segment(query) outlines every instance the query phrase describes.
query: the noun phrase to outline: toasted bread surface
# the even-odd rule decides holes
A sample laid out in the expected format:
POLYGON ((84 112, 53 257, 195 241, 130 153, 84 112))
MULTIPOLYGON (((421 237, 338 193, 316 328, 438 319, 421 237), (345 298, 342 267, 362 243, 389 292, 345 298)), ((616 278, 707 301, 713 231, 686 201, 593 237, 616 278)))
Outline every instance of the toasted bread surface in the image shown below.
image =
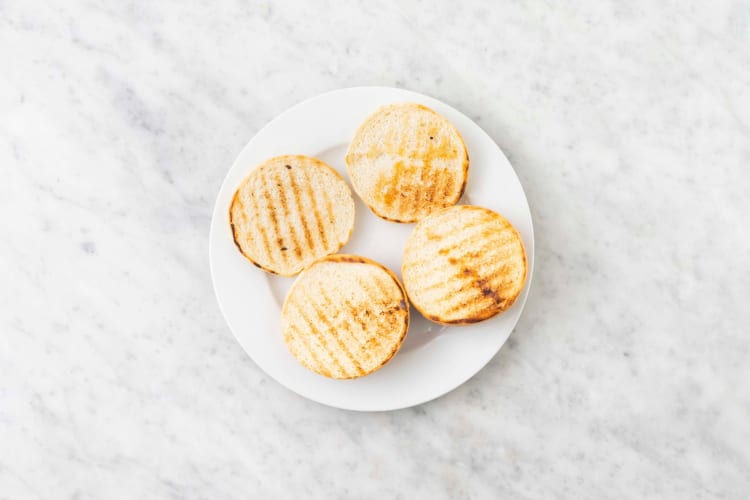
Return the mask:
POLYGON ((286 297, 282 309, 282 332, 284 340, 293 356, 305 367, 326 377, 338 379, 350 379, 370 374, 380 368, 392 358, 400 347, 407 333, 409 321, 409 306, 403 288, 395 275, 382 265, 367 258, 350 255, 331 255, 318 261, 299 275, 286 297))
POLYGON ((320 258, 338 251, 348 240, 352 232, 354 223, 354 201, 348 185, 338 173, 322 161, 310 157, 289 155, 276 157, 268 160, 252 171, 243 181, 236 191, 230 207, 229 219, 235 244, 243 255, 258 267, 269 272, 286 276, 295 275, 320 258))
POLYGON ((349 146, 346 157, 348 172, 355 190, 372 212, 382 218, 396 222, 415 222, 435 211, 457 203, 464 191, 468 174, 469 161, 467 149, 459 133, 448 120, 431 109, 419 104, 407 103, 383 106, 363 122, 349 146))
POLYGON ((483 207, 460 205, 439 211, 418 223, 407 240, 402 261, 402 274, 406 291, 412 305, 429 320, 444 324, 463 325, 477 322, 493 317, 510 307, 523 289, 527 272, 527 260, 522 240, 517 230, 501 215, 483 207))

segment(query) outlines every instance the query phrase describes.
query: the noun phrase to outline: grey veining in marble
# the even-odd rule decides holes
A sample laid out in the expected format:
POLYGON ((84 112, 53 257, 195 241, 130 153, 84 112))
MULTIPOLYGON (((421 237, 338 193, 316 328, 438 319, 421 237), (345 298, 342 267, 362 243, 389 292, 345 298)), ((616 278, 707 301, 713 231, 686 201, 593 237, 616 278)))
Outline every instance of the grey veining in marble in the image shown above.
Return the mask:
POLYGON ((54 2, 2 0, 0 12, 0 499, 289 498, 745 499, 750 496, 750 5, 748 1, 412 2, 54 2), (481 373, 456 391, 421 407, 385 414, 358 414, 323 407, 292 394, 264 375, 235 342, 215 303, 207 263, 208 223, 215 195, 234 156, 262 125, 292 104, 323 91, 354 85, 402 86, 440 98, 471 116, 500 144, 516 168, 530 200, 536 228, 536 274, 527 307, 509 343, 481 373))

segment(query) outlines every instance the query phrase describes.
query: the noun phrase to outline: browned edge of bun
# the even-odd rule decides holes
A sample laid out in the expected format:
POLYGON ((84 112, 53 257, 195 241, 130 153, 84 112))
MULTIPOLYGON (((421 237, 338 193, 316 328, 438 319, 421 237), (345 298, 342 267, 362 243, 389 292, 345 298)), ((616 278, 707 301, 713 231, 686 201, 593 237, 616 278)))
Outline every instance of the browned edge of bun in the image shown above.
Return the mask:
POLYGON ((243 257, 256 267, 264 271, 274 275, 279 275, 278 273, 270 269, 263 266, 257 262, 253 260, 250 256, 245 253, 238 242, 235 230, 235 226, 233 221, 232 210, 240 190, 236 190, 233 196, 232 201, 229 206, 228 211, 228 219, 232 236, 233 243, 243 257))

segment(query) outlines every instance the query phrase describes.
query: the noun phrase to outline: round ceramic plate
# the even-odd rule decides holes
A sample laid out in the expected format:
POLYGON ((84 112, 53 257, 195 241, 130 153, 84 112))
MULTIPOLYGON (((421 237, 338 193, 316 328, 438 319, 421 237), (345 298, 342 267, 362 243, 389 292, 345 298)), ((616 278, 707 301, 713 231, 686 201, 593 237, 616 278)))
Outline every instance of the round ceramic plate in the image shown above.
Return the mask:
MULTIPOLYGON (((438 100, 406 90, 378 87, 360 87, 329 92, 300 103, 275 118, 252 138, 231 167, 222 185, 215 205, 210 232, 209 257, 215 292, 226 321, 248 355, 269 375, 285 387, 309 399, 338 408, 365 411, 392 410, 416 405, 438 397, 459 386, 475 374, 499 351, 516 324, 525 303, 533 271, 534 249, 532 222, 526 197, 514 171, 501 150, 483 130, 465 115, 438 100), (349 143, 361 122, 383 104, 413 102, 428 106, 447 118, 457 127, 467 146, 470 158, 469 177, 462 203, 485 206, 502 214, 520 231, 527 254, 529 270, 525 289, 510 309, 495 318, 469 326, 449 327, 428 322, 412 306, 410 327, 405 341, 397 355, 379 371, 356 380, 332 380, 306 370, 292 357, 283 341, 280 329, 280 310, 286 293, 294 279, 267 274, 254 266, 242 256, 234 245, 228 219, 228 210, 234 191, 247 174, 266 159, 277 155, 300 154, 319 158, 336 169, 348 180, 344 158, 349 143)), ((352 237, 340 252, 366 256, 387 266, 400 276, 402 249, 414 225, 387 222, 374 216, 353 191, 356 204, 356 219, 352 237)))

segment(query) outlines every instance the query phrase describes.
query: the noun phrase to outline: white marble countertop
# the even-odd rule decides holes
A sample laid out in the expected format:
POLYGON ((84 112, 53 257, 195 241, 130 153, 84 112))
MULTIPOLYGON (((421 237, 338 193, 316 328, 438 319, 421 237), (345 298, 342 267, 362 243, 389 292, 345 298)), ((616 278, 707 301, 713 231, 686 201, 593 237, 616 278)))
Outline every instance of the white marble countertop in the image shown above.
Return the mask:
POLYGON ((381 7, 372 2, 43 2, 6 0, 0 4, 0 499, 289 498, 746 499, 750 490, 750 6, 746 1, 596 2, 395 2, 381 7), (457 107, 482 125, 510 157, 528 194, 536 226, 536 274, 527 307, 509 343, 481 373, 454 392, 418 408, 378 414, 344 412, 306 401, 271 381, 243 352, 219 314, 207 266, 207 233, 214 197, 233 158, 260 127, 291 104, 324 91, 355 85, 396 85, 429 94, 457 107))

